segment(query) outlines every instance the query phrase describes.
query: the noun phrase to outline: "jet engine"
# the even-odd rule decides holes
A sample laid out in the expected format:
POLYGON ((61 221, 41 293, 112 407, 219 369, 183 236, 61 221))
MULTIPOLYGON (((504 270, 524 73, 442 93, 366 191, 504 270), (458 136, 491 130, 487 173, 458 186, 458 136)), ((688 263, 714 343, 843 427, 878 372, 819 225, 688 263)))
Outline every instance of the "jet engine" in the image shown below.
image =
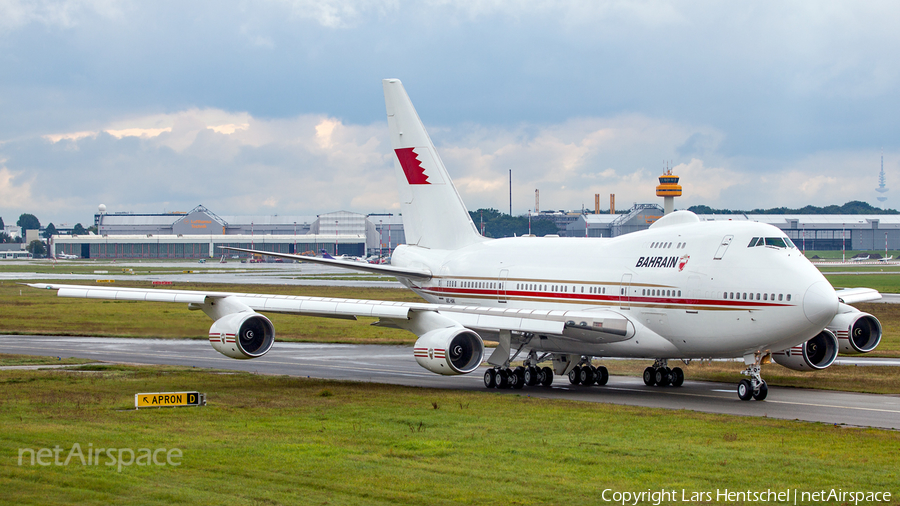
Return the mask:
POLYGON ((832 331, 825 329, 816 336, 801 344, 788 349, 772 353, 772 359, 778 364, 791 369, 800 371, 821 370, 831 365, 838 356, 838 340, 832 331))
POLYGON ((209 331, 209 340, 215 350, 231 358, 238 359, 246 359, 257 358, 268 352, 274 343, 274 327, 270 320, 261 314, 250 311, 245 311, 226 315, 215 321, 209 331))
POLYGON ((842 304, 839 312, 826 328, 834 332, 839 341, 841 353, 867 353, 875 349, 880 342, 882 335, 882 327, 878 319, 870 314, 862 312, 850 306, 842 304))
POLYGON ((422 335, 415 344, 414 353, 417 363, 421 366, 435 373, 445 375, 453 375, 469 373, 477 369, 483 360, 485 350, 483 341, 478 334, 464 327, 456 326, 432 330, 422 335))

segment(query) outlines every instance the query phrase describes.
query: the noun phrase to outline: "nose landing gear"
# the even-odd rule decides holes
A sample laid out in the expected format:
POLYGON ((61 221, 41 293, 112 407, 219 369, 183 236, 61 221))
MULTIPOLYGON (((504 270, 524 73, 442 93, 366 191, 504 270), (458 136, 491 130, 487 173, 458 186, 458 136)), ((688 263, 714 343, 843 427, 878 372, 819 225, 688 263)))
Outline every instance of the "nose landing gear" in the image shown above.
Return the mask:
POLYGON ((739 383, 737 389, 738 397, 743 401, 747 401, 753 399, 760 401, 764 400, 767 396, 768 390, 766 382, 761 377, 761 364, 763 360, 768 354, 757 352, 758 353, 745 355, 744 360, 747 368, 740 374, 750 376, 750 379, 742 379, 739 383))

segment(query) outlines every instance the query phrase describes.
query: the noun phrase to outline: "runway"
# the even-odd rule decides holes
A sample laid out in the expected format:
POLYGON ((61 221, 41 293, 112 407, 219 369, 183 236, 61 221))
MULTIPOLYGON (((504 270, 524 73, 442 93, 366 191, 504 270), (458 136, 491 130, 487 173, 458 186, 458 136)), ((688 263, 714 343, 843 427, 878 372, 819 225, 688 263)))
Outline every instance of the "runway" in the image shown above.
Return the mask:
MULTIPOLYGON (((268 374, 386 383, 419 387, 476 391, 484 391, 482 374, 448 377, 435 375, 419 367, 412 356, 412 348, 404 346, 357 345, 301 343, 277 343, 266 356, 253 360, 233 360, 216 353, 205 340, 170 340, 2 335, 0 339, 0 353, 77 357, 105 361, 145 364, 168 364, 253 372, 268 374)), ((773 387, 769 391, 768 399, 762 402, 738 400, 734 384, 688 381, 680 388, 646 387, 640 378, 613 376, 605 387, 571 386, 565 377, 557 376, 552 387, 526 387, 521 390, 493 390, 499 394, 524 395, 544 398, 606 403, 746 416, 762 416, 773 418, 891 429, 900 429, 900 396, 866 394, 773 387)))

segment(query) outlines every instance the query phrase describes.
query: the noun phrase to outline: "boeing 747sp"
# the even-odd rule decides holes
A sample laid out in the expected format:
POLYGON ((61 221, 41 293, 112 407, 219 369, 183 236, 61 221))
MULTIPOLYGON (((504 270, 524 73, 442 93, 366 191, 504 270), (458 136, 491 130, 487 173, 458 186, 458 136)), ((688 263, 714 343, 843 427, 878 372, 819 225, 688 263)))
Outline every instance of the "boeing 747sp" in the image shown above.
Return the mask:
POLYGON ((444 376, 478 371, 485 358, 484 339, 499 342, 483 371, 486 388, 550 385, 556 375, 568 375, 569 381, 585 385, 606 384, 608 371, 594 362, 606 356, 655 360, 643 374, 646 385, 681 386, 685 372, 669 362, 741 357, 747 367, 737 389, 740 400, 765 399, 768 389, 760 370, 767 358, 795 370, 817 370, 831 366, 839 352, 869 353, 879 344, 883 329, 876 318, 849 305, 881 297, 874 289, 856 288, 837 292, 779 228, 761 223, 729 221, 701 222, 695 214, 682 210, 664 216, 647 230, 610 238, 520 238, 489 239, 480 235, 399 79, 386 79, 383 85, 407 244, 397 247, 388 265, 230 248, 223 249, 308 261, 391 275, 421 296, 425 302, 415 303, 234 293, 39 284, 29 286, 58 290, 62 297, 179 302, 206 313, 213 321, 208 337, 215 350, 238 360, 263 356, 273 345, 276 330, 263 313, 273 312, 341 318, 377 317, 377 324, 408 330, 419 337, 411 353, 422 367, 444 376), (522 358, 525 364, 513 369, 510 361, 522 358))

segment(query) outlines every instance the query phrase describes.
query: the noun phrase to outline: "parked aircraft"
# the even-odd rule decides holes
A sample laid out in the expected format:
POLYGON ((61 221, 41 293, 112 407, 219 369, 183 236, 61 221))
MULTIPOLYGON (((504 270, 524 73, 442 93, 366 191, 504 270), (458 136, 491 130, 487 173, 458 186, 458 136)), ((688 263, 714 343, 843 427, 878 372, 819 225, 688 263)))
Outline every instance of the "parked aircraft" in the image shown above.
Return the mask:
POLYGON ((881 297, 875 290, 859 288, 836 291, 781 230, 768 224, 733 221, 701 222, 695 214, 679 210, 656 221, 648 230, 610 238, 527 237, 490 239, 480 236, 400 81, 388 78, 383 84, 407 244, 396 247, 389 265, 230 248, 222 249, 301 260, 392 275, 427 301, 416 303, 198 291, 36 284, 29 286, 58 290, 58 296, 108 299, 181 302, 212 317, 209 340, 218 352, 237 359, 257 358, 270 350, 276 334, 272 322, 261 313, 271 312, 343 318, 376 317, 378 325, 405 329, 419 336, 412 353, 422 367, 444 376, 478 371, 485 357, 484 339, 499 342, 483 373, 486 388, 550 385, 557 374, 582 385, 607 384, 608 370, 594 361, 605 356, 654 359, 642 377, 648 386, 682 385, 685 372, 669 362, 741 357, 747 367, 737 389, 740 400, 766 399, 768 389, 760 370, 768 358, 793 370, 820 370, 832 364, 840 351, 862 353, 875 349, 883 334, 879 320, 848 305, 881 297), (524 365, 511 369, 511 360, 524 359, 524 365))

